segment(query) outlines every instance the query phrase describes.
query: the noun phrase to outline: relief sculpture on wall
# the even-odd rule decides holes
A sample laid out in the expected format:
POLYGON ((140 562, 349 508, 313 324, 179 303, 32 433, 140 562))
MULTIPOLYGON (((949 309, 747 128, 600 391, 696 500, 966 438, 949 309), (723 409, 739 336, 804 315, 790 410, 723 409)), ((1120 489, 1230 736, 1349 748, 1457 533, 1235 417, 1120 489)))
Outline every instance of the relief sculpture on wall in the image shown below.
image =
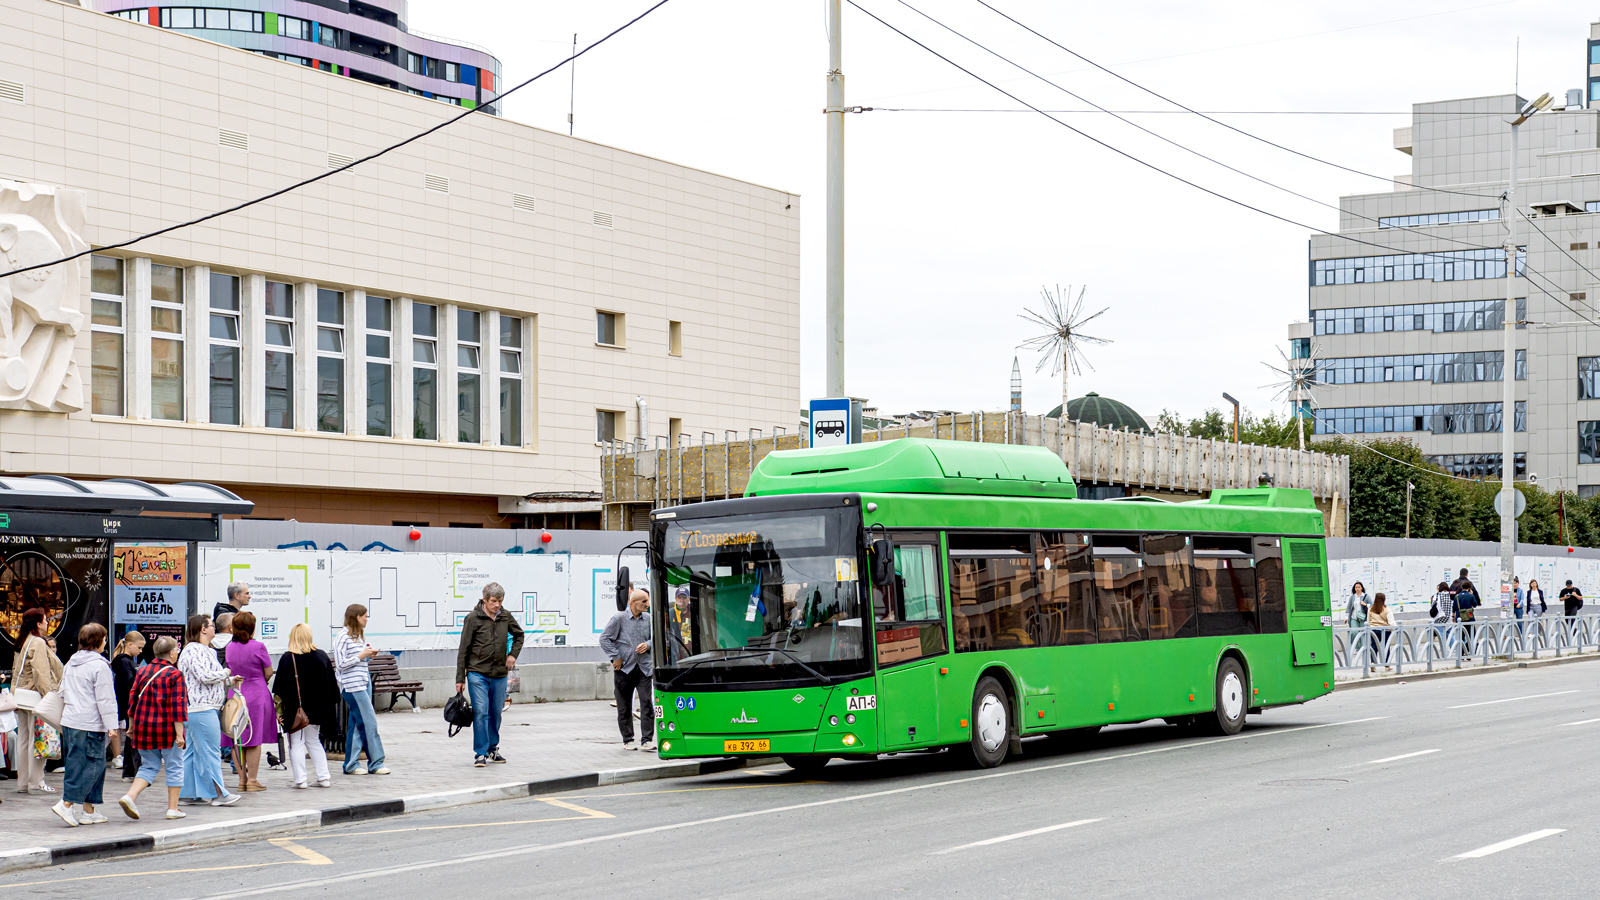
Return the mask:
MULTIPOLYGON (((71 262, 0 278, 0 408, 68 413, 83 409, 83 385, 74 355, 80 330, 86 326, 87 297, 85 279, 86 256, 71 262)), ((0 274, 89 249, 81 234, 85 221, 86 193, 0 179, 0 274)))

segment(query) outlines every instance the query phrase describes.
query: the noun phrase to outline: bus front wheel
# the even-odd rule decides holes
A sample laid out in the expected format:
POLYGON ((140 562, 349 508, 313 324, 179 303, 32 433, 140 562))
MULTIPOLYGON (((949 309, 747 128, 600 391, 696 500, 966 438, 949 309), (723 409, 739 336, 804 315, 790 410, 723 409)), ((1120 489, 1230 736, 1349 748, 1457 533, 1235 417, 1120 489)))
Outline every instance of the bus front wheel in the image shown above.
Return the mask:
POLYGON ((1000 765, 1004 760, 1009 749, 1012 728, 1009 715, 1010 707, 1007 693, 998 680, 991 676, 985 676, 978 684, 973 697, 970 748, 970 754, 978 768, 990 768, 1000 765))
POLYGON ((1248 709, 1249 685, 1247 676, 1238 660, 1226 656, 1218 667, 1216 681, 1216 702, 1213 716, 1202 720, 1206 730, 1214 734, 1233 735, 1243 730, 1248 709))
POLYGON ((818 774, 830 761, 831 757, 823 755, 782 755, 782 761, 800 775, 809 777, 818 774))

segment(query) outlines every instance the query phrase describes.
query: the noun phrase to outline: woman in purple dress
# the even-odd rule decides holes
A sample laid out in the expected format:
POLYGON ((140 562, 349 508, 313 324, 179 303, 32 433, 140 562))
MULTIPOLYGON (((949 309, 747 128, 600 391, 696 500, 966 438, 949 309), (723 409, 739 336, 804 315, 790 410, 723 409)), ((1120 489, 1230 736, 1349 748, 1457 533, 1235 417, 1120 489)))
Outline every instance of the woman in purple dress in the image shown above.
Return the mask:
POLYGON ((229 671, 243 679, 240 689, 245 699, 251 723, 236 743, 235 753, 242 757, 240 790, 250 792, 265 791, 257 778, 262 743, 277 744, 277 718, 269 685, 273 672, 269 653, 261 642, 254 640, 256 620, 253 614, 245 611, 235 614, 231 624, 233 639, 227 650, 226 660, 229 671))

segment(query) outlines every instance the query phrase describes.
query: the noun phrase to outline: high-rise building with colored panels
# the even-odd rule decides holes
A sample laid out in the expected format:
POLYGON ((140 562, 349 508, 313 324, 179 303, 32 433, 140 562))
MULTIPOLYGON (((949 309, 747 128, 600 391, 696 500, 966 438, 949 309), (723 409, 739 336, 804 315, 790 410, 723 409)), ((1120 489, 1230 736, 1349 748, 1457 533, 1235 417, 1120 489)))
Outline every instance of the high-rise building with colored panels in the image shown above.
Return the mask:
POLYGON ((483 47, 412 32, 406 27, 407 0, 212 0, 225 6, 131 6, 129 0, 94 0, 95 9, 140 23, 172 29, 275 58, 469 108, 487 106, 486 112, 499 114, 493 102, 501 89, 501 63, 483 47))

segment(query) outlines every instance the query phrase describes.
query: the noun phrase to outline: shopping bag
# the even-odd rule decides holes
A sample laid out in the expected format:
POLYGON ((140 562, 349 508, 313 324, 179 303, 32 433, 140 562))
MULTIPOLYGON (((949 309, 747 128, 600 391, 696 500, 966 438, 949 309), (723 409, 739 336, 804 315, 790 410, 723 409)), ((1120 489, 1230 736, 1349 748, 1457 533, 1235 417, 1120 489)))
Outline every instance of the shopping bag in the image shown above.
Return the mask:
POLYGON ((33 738, 35 758, 43 760, 55 760, 61 758, 61 746, 60 735, 56 728, 43 719, 35 718, 34 736, 33 738))
POLYGON ((507 694, 513 694, 521 692, 522 683, 519 670, 514 668, 508 672, 506 690, 507 694))

